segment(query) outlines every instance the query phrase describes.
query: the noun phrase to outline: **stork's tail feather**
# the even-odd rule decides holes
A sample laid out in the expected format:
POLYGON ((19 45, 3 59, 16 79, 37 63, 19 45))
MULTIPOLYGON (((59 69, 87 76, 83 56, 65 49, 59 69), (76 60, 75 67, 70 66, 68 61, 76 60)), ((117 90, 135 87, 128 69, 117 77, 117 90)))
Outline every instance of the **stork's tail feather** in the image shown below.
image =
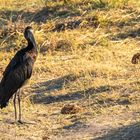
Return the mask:
POLYGON ((4 108, 9 104, 5 103, 0 103, 0 108, 2 109, 4 108))
POLYGON ((2 109, 8 105, 7 101, 6 103, 5 100, 2 88, 1 89, 1 84, 0 87, 0 108, 2 109))
MULTIPOLYGON (((2 96, 0 96, 0 108, 2 109, 8 105, 5 101, 4 101, 2 96)), ((0 93, 0 95, 1 95, 1 94, 0 93)))

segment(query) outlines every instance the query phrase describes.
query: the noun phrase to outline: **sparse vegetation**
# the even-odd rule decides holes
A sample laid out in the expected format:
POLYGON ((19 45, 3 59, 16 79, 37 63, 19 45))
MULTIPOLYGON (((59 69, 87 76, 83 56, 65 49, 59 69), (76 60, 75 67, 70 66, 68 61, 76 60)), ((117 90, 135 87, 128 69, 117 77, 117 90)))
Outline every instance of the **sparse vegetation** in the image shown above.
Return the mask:
MULTIPOLYGON (((140 2, 136 0, 68 0, 70 1, 60 0, 53 1, 49 0, 28 0, 28 2, 24 0, 20 1, 10 0, 0 0, 0 50, 0 67, 1 75, 4 70, 6 65, 17 50, 23 47, 26 43, 23 37, 23 30, 28 24, 34 28, 36 40, 40 51, 34 70, 33 76, 27 86, 23 90, 22 100, 23 116, 32 123, 21 125, 15 125, 10 122, 14 122, 12 101, 6 109, 0 111, 0 131, 1 139, 50 139, 98 139, 114 139, 114 137, 128 139, 131 135, 131 127, 137 133, 133 134, 137 138, 140 119, 139 111, 140 109, 140 77, 139 64, 135 65, 131 63, 132 58, 135 53, 139 53, 139 45, 140 31, 139 27, 140 17, 140 2), (73 104, 82 108, 82 110, 75 114, 62 114, 61 109, 68 104, 73 104), (120 133, 120 129, 124 133, 129 132, 130 136, 120 133)), ((138 62, 138 56, 135 61, 138 62)))

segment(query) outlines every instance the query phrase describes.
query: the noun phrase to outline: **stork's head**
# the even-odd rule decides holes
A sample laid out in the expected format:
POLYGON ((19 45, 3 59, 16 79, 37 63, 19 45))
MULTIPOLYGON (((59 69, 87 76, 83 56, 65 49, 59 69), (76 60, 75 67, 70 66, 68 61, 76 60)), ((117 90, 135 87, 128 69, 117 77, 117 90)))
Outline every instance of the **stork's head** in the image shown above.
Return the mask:
POLYGON ((25 29, 24 34, 25 39, 27 40, 31 40, 31 39, 33 36, 33 30, 31 26, 27 26, 25 29))

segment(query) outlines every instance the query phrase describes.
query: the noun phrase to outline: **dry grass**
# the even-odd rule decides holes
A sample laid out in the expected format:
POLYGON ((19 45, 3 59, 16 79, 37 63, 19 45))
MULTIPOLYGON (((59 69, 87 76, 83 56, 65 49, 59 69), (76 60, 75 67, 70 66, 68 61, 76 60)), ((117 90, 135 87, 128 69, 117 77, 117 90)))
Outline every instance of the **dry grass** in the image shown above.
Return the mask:
POLYGON ((0 131, 1 139, 61 139, 95 139, 99 137, 103 139, 112 139, 116 136, 121 139, 123 137, 126 139, 131 136, 131 132, 125 138, 124 134, 128 132, 126 128, 131 131, 131 125, 135 124, 133 129, 137 128, 140 120, 139 113, 140 107, 139 82, 139 65, 135 65, 131 64, 131 60, 134 54, 139 52, 139 41, 140 35, 139 26, 140 18, 139 14, 140 10, 139 2, 133 0, 125 1, 127 0, 115 1, 116 0, 100 1, 87 0, 79 1, 73 0, 65 2, 63 1, 56 1, 34 0, 18 2, 14 0, 9 0, 9 4, 4 0, 0 0, 0 42, 1 46, 0 57, 0 68, 1 74, 16 51, 26 45, 23 35, 23 30, 25 26, 32 25, 35 31, 35 36, 40 52, 34 69, 34 73, 29 83, 24 89, 22 100, 23 116, 26 120, 34 123, 21 125, 13 124, 14 118, 12 100, 6 109, 0 111, 0 131), (83 109, 76 114, 61 114, 61 108, 67 104, 73 104, 83 109), (65 23, 66 28, 64 30, 54 31, 53 29, 60 23, 65 23), (120 134, 116 129, 120 130, 123 129, 124 135, 120 134), (79 20, 81 21, 78 26, 74 26, 79 20), (71 23, 73 29, 67 25, 71 23), (108 132, 110 133, 106 136, 103 136, 108 132))

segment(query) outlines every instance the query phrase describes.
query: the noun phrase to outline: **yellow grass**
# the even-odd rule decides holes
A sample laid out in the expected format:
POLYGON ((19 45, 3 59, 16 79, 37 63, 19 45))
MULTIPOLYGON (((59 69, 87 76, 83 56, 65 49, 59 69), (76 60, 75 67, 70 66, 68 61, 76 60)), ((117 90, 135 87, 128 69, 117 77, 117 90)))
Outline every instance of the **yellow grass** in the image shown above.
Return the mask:
MULTIPOLYGON (((0 23, 1 27, 0 32, 0 68, 1 76, 6 66, 17 50, 27 45, 23 35, 23 30, 27 25, 31 25, 34 29, 35 38, 40 52, 37 60, 35 64, 33 75, 28 85, 23 88, 22 101, 23 119, 34 123, 21 125, 11 124, 14 120, 13 105, 12 100, 7 108, 0 111, 0 131, 1 139, 48 139, 92 139, 103 136, 108 132, 110 133, 114 130, 124 129, 135 123, 138 125, 140 120, 139 113, 140 107, 139 82, 140 84, 139 75, 140 77, 139 65, 135 65, 131 64, 132 55, 139 52, 139 39, 140 35, 139 30, 139 13, 140 9, 139 2, 131 0, 127 1, 125 0, 117 1, 113 0, 103 1, 73 0, 65 2, 61 1, 29 0, 31 1, 0 0, 0 23), (52 31, 55 25, 62 22, 66 24, 69 22, 78 20, 79 19, 83 20, 78 28, 57 32, 52 31), (61 114, 61 110, 64 105, 69 103, 78 105, 83 110, 77 114, 71 115, 65 115, 61 114), (88 24, 87 17, 96 19, 92 25, 88 24), (65 42, 69 45, 59 45, 61 42, 65 42), (85 127, 81 124, 89 125, 89 128, 85 127), (77 125, 74 127, 67 127, 72 125, 77 125), (41 50, 47 48, 46 52, 41 50), (98 26, 93 26, 96 22, 98 26)), ((117 138, 122 138, 120 133, 116 132, 117 138)), ((131 136, 131 132, 127 137, 131 136)), ((113 140, 113 133, 111 136, 113 140)))

